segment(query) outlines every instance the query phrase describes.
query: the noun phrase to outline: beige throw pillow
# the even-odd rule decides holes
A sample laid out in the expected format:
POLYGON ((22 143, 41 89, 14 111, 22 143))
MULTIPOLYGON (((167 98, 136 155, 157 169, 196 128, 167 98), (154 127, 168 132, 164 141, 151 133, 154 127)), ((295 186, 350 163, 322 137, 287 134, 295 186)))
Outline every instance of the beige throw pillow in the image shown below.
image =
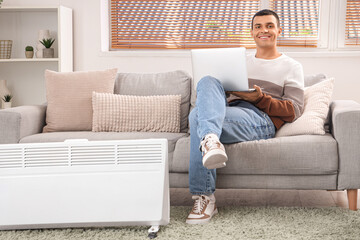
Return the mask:
POLYGON ((324 126, 327 115, 329 110, 329 106, 333 90, 334 78, 330 78, 328 79, 313 85, 305 89, 304 94, 304 112, 298 119, 291 123, 287 123, 282 126, 276 133, 276 137, 298 135, 312 135, 316 134, 320 135, 325 134, 325 130, 324 126))
POLYGON ((99 71, 77 72, 60 73, 47 70, 45 72, 47 105, 46 118, 46 125, 43 130, 43 132, 67 131, 91 131, 92 127, 92 92, 94 91, 108 93, 113 93, 114 89, 114 84, 117 72, 117 69, 109 69, 111 70, 99 71))
POLYGON ((148 132, 180 132, 180 113, 181 95, 146 96, 138 96, 122 95, 103 93, 98 93, 94 92, 92 97, 93 109, 93 122, 92 131, 97 132, 131 132, 135 131, 148 132))

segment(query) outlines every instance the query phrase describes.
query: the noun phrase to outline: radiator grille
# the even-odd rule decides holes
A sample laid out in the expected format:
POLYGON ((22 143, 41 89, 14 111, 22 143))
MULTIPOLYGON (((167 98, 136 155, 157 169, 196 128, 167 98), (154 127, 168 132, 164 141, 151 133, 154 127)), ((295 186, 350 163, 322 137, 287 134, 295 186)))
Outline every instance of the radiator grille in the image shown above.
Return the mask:
POLYGON ((125 163, 143 163, 150 162, 152 163, 161 162, 161 147, 158 145, 148 145, 139 147, 135 146, 128 147, 122 146, 118 146, 117 156, 118 162, 118 164, 125 163))
POLYGON ((22 167, 22 148, 14 148, 12 149, 8 149, 0 150, 0 168, 18 168, 22 167))
POLYGON ((56 146, 45 146, 48 144, 43 144, 43 146, 34 146, 23 144, 23 147, 13 148, 7 148, 6 145, 0 145, 0 168, 23 168, 46 167, 70 167, 98 165, 110 165, 133 164, 161 163, 164 149, 160 143, 156 144, 145 144, 143 143, 138 145, 130 144, 108 144, 106 145, 102 144, 98 145, 94 144, 74 145, 74 146, 64 143, 60 143, 56 146))
POLYGON ((70 157, 71 165, 75 166, 84 165, 105 165, 114 164, 116 163, 115 156, 115 147, 117 147, 113 145, 109 145, 107 146, 79 146, 71 147, 71 155, 70 157))
POLYGON ((68 164, 68 149, 65 145, 64 147, 42 147, 24 148, 24 167, 48 167, 63 166, 67 166, 68 164))

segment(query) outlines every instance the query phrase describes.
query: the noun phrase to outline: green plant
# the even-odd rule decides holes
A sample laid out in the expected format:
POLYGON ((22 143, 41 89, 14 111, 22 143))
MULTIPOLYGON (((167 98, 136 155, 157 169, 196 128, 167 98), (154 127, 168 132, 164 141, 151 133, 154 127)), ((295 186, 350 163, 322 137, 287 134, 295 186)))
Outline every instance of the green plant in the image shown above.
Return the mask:
POLYGON ((31 46, 26 46, 25 50, 28 51, 33 51, 33 47, 31 46))
POLYGON ((56 39, 49 38, 47 39, 41 39, 43 40, 39 42, 45 46, 45 48, 50 48, 54 42, 55 40, 56 39))
POLYGON ((5 96, 1 99, 5 102, 10 102, 12 98, 12 95, 8 94, 7 95, 3 95, 5 96))

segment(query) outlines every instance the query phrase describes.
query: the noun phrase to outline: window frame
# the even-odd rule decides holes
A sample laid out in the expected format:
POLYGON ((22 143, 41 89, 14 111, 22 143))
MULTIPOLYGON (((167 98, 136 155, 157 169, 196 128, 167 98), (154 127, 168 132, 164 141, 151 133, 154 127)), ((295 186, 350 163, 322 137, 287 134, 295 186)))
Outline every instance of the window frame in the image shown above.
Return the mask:
MULTIPOLYGON (((320 0, 319 5, 319 34, 318 45, 316 48, 296 47, 278 47, 279 50, 283 52, 292 52, 299 56, 303 55, 298 53, 312 53, 316 52, 329 53, 334 53, 333 56, 339 56, 339 52, 343 52, 347 56, 358 56, 360 53, 360 46, 345 46, 345 28, 346 6, 347 1, 329 0, 320 0), (332 19, 331 16, 337 16, 332 19)), ((122 49, 110 50, 110 0, 100 0, 101 22, 101 51, 100 56, 116 56, 120 55, 127 56, 167 56, 188 57, 190 53, 190 49, 122 49)), ((260 9, 269 8, 270 4, 269 0, 260 0, 260 9)))
POLYGON ((356 46, 353 46, 345 45, 346 24, 346 15, 347 1, 336 1, 335 4, 335 11, 334 16, 337 16, 337 20, 336 18, 337 24, 338 34, 335 34, 335 42, 336 40, 335 50, 360 50, 360 45, 356 46))

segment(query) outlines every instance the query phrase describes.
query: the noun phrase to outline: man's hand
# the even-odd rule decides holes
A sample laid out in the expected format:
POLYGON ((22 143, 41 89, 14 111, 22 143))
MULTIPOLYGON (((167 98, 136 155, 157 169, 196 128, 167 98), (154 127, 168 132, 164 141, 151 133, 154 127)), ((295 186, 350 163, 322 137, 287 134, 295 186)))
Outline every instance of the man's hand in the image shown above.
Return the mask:
POLYGON ((242 99, 243 100, 253 103, 254 103, 258 102, 263 95, 263 94, 260 87, 256 85, 254 85, 255 91, 251 92, 247 92, 229 91, 225 92, 231 94, 232 94, 242 99))

